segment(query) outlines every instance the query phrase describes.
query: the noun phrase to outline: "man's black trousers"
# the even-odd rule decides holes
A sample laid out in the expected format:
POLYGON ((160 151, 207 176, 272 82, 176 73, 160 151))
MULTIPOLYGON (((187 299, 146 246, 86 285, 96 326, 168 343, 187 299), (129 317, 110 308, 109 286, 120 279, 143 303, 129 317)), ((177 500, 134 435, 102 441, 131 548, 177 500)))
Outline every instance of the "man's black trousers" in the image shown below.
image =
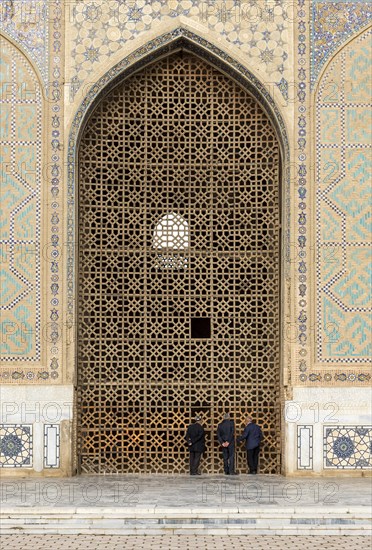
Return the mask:
POLYGON ((224 470, 225 474, 233 474, 235 471, 235 447, 234 442, 227 447, 222 447, 223 458, 224 462, 224 470))
POLYGON ((247 454, 247 461, 248 469, 250 473, 257 473, 259 453, 260 449, 260 448, 259 446, 253 449, 248 449, 246 450, 247 454))
POLYGON ((197 474, 200 461, 202 453, 200 452, 198 452, 190 451, 190 474, 193 475, 197 474))

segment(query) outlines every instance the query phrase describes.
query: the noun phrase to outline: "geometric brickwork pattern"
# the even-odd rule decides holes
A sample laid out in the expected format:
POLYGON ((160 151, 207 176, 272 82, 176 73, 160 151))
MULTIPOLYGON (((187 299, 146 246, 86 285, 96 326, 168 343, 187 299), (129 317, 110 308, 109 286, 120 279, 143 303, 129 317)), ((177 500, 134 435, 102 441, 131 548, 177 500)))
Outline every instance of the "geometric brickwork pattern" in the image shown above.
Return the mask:
POLYGON ((4 32, 17 43, 21 44, 25 51, 35 63, 39 69, 44 81, 48 83, 49 51, 48 45, 49 35, 49 5, 53 3, 46 0, 2 0, 0 3, 0 29, 4 32))
MULTIPOLYGON (((95 473, 134 472, 188 472, 185 432, 192 416, 201 413, 207 434, 207 451, 203 464, 203 471, 221 472, 221 457, 215 435, 216 426, 225 411, 232 413, 239 431, 243 426, 246 412, 251 411, 265 434, 260 465, 262 473, 280 473, 279 406, 279 146, 270 122, 256 101, 228 77, 192 54, 181 52, 158 61, 116 86, 96 107, 83 133, 79 154, 79 235, 78 450, 81 471, 95 473), (210 326, 210 332, 192 333, 192 318, 210 326)), ((239 447, 238 468, 245 470, 245 453, 239 447)))
POLYGON ((69 2, 68 7, 68 18, 70 23, 71 43, 70 59, 71 71, 69 78, 72 98, 85 82, 92 82, 92 73, 99 64, 110 64, 109 59, 130 41, 157 27, 160 21, 168 21, 181 16, 187 17, 190 21, 198 23, 223 37, 226 41, 240 49, 242 54, 250 57, 253 64, 259 67, 269 78, 270 83, 279 87, 285 96, 288 92, 289 65, 288 56, 289 45, 288 34, 289 22, 292 21, 291 3, 286 0, 215 0, 211 1, 193 0, 159 0, 155 2, 109 0, 96 0, 92 2, 69 2))
POLYGON ((324 468, 350 469, 365 468, 372 468, 372 427, 368 426, 335 426, 331 427, 324 427, 324 468))
POLYGON ((325 65, 327 61, 340 45, 353 35, 360 29, 368 24, 372 17, 372 8, 370 0, 312 0, 311 13, 311 82, 313 87, 322 69, 325 65))
POLYGON ((32 425, 14 425, 0 424, 0 467, 5 468, 28 467, 32 466, 33 447, 32 434, 32 425))
POLYGON ((371 102, 372 78, 371 43, 372 29, 355 39, 336 56, 321 79, 317 96, 316 125, 317 164, 316 168, 317 278, 317 344, 318 360, 331 363, 368 363, 371 356, 371 229, 370 220, 371 150, 372 146, 371 135, 371 102))
POLYGON ((38 360, 40 356, 40 213, 42 102, 41 91, 36 75, 27 60, 7 40, 0 38, 1 55, 0 68, 0 84, 2 92, 0 99, 1 124, 0 145, 1 222, 0 229, 1 276, 0 313, 2 336, 0 344, 0 355, 3 360, 12 361, 38 360))

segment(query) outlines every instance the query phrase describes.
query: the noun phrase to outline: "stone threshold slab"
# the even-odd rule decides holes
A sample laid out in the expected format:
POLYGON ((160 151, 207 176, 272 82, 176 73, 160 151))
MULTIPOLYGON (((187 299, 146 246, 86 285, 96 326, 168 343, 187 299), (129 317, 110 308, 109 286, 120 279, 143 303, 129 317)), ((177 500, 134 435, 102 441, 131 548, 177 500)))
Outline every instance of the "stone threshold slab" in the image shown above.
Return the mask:
POLYGON ((67 525, 63 527, 55 525, 47 525, 49 526, 24 528, 18 526, 11 528, 2 528, 2 535, 20 534, 31 535, 84 535, 149 535, 216 535, 220 536, 227 535, 282 535, 293 536, 297 535, 306 536, 314 535, 321 536, 371 536, 371 532, 370 528, 363 528, 359 527, 351 528, 347 526, 343 528, 338 527, 310 526, 304 526, 302 529, 297 526, 286 526, 270 528, 260 527, 256 526, 235 528, 232 526, 218 528, 209 526, 202 527, 198 526, 184 527, 176 526, 159 529, 147 526, 135 528, 131 528, 119 526, 115 527, 101 528, 97 529, 93 527, 87 528, 83 526, 67 525))
POLYGON ((284 508, 271 506, 268 510, 266 506, 258 507, 211 508, 163 507, 143 508, 137 507, 118 507, 114 508, 108 507, 100 507, 52 506, 48 508, 44 506, 7 506, 1 505, 0 518, 10 515, 14 517, 46 516, 51 517, 55 516, 66 517, 76 514, 83 517, 141 518, 180 518, 185 517, 210 518, 243 517, 282 518, 295 517, 330 518, 345 515, 349 517, 371 517, 371 506, 343 506, 321 509, 308 507, 284 508))

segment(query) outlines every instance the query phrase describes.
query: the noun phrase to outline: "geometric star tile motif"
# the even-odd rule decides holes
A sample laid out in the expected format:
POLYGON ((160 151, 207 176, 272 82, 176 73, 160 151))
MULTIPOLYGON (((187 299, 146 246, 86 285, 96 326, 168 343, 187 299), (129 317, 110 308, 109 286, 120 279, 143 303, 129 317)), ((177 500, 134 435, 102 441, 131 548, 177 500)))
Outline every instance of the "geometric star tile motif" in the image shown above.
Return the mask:
POLYGON ((367 468, 372 468, 372 426, 344 426, 330 427, 324 426, 324 468, 348 469, 367 468))
POLYGON ((32 466, 33 451, 32 430, 32 425, 12 425, 2 424, 0 427, 0 467, 7 468, 24 467, 28 467, 32 466))
POLYGON ((27 59, 5 38, 0 37, 1 58, 0 63, 0 89, 8 92, 2 94, 0 100, 1 123, 0 138, 0 155, 1 213, 0 236, 1 266, 0 314, 2 336, 0 343, 0 360, 5 361, 37 361, 40 357, 40 253, 41 195, 42 164, 41 159, 42 129, 42 98, 41 87, 35 72, 27 59))
POLYGON ((316 145, 317 149, 316 180, 316 224, 317 330, 317 357, 319 361, 331 363, 338 362, 369 363, 372 354, 371 343, 371 269, 372 263, 370 195, 370 182, 372 177, 371 112, 372 73, 371 48, 372 29, 358 36, 336 55, 323 75, 318 87, 316 109, 316 145))
POLYGON ((292 20, 291 3, 286 0, 160 0, 149 2, 142 0, 124 2, 120 0, 96 0, 87 2, 73 1, 69 2, 69 17, 73 24, 70 26, 71 48, 69 54, 71 71, 68 79, 71 83, 70 93, 72 99, 85 82, 91 82, 90 75, 99 64, 109 64, 109 58, 119 51, 128 42, 157 28, 160 22, 183 16, 206 27, 241 49, 242 54, 250 57, 280 90, 284 96, 288 96, 289 60, 288 52, 289 48, 288 22, 292 20))

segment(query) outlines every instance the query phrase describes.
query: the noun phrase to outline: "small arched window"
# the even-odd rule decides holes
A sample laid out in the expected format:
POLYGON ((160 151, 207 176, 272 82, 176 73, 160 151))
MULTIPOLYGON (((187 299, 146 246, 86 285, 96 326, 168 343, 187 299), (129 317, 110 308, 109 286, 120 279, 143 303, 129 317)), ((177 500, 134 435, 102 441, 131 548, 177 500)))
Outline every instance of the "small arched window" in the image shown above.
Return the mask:
POLYGON ((153 236, 153 248, 163 252, 164 253, 158 255, 159 265, 164 268, 183 268, 187 267, 187 260, 182 253, 181 257, 178 253, 183 251, 189 248, 189 227, 187 222, 180 214, 170 213, 162 217, 157 224, 153 236))

